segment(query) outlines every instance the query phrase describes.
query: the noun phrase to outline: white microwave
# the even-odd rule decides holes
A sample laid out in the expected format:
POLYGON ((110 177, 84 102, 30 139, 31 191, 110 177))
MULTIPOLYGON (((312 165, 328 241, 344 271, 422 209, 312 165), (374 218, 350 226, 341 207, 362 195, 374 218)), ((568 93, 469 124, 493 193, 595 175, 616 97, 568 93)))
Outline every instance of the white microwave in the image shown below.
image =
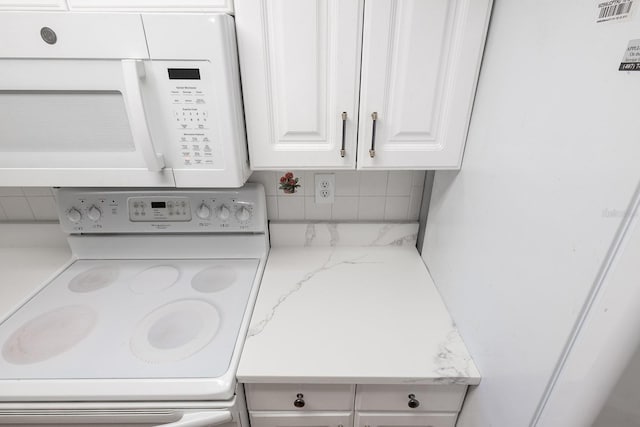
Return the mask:
POLYGON ((2 12, 0 16, 0 165, 0 186, 89 186, 238 187, 243 185, 250 173, 248 161, 233 17, 220 14, 64 13, 2 12))

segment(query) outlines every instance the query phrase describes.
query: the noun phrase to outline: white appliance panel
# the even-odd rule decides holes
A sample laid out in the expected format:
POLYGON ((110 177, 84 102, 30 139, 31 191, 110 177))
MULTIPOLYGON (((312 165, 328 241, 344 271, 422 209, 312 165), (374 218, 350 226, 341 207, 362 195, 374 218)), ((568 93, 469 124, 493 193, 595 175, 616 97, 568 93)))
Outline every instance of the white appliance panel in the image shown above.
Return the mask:
POLYGON ((90 14, 62 13, 0 13, 0 36, 25 39, 19 52, 0 46, 0 112, 11 119, 0 125, 0 180, 7 185, 28 186, 129 186, 240 187, 249 176, 233 18, 225 14, 211 15, 140 14, 114 13, 90 14), (129 39, 111 35, 114 28, 122 29, 129 39), (5 27, 17 31, 4 33, 5 27))
POLYGON ((192 233, 223 233, 227 234, 247 232, 264 233, 266 226, 266 213, 261 206, 264 195, 263 190, 255 184, 247 184, 241 189, 228 189, 224 191, 208 191, 192 190, 186 191, 130 190, 105 192, 94 189, 61 189, 56 192, 58 212, 62 228, 69 233, 133 233, 137 234, 192 233))
MULTIPOLYGON (((24 168, 95 168, 148 168, 146 155, 155 156, 152 142, 143 138, 148 132, 146 123, 140 124, 137 120, 140 105, 127 86, 127 80, 139 78, 120 60, 38 60, 21 59, 17 60, 0 60, 0 111, 6 119, 0 127, 0 175, 3 169, 24 168)), ((51 182, 44 185, 56 185, 51 182)))
POLYGON ((144 29, 139 15, 133 14, 93 13, 73 14, 62 12, 1 12, 0 39, 20 42, 0 43, 0 58, 43 58, 58 59, 62 58, 75 59, 79 58, 92 59, 137 59, 148 58, 144 29), (53 44, 44 43, 40 30, 45 27, 50 28, 56 34, 57 42, 53 44))
MULTIPOLYGON (((72 188, 57 190, 56 197, 61 218, 73 255, 72 261, 4 319, 0 319, 0 425, 15 419, 41 425, 41 414, 48 408, 62 422, 91 424, 90 413, 79 409, 103 408, 104 416, 123 415, 117 411, 124 406, 144 415, 152 408, 176 409, 175 422, 196 422, 190 414, 180 419, 181 407, 202 410, 232 408, 235 396, 240 396, 235 376, 244 339, 268 251, 264 188, 258 184, 248 184, 240 189, 194 190, 103 190, 72 188), (222 220, 214 209, 204 209, 205 204, 215 201, 230 203, 222 220), (151 221, 131 220, 146 216, 152 217, 151 221), (83 228, 83 222, 97 226, 83 228)), ((207 418, 208 425, 229 422, 207 418)), ((238 423, 237 412, 231 422, 238 423)))
MULTIPOLYGON (((142 18, 151 59, 160 63, 165 60, 184 61, 173 65, 190 67, 196 59, 205 62, 195 64, 203 67, 201 75, 201 88, 205 87, 203 111, 208 113, 207 126, 212 143, 214 163, 201 167, 195 160, 198 149, 188 144, 192 157, 191 164, 185 165, 181 139, 178 152, 170 150, 168 155, 178 187, 240 187, 250 175, 248 160, 234 20, 231 16, 220 14, 203 15, 195 18, 191 15, 153 14, 142 14, 142 18)), ((153 66, 162 70, 154 76, 162 76, 162 80, 150 79, 148 84, 159 84, 144 96, 162 96, 176 89, 174 82, 166 79, 166 70, 153 66)), ((170 108, 166 98, 156 100, 151 97, 153 105, 163 109, 163 123, 171 123, 174 119, 174 106, 170 108)), ((208 159, 205 141, 200 141, 199 149, 208 159)), ((151 130, 166 131, 161 123, 154 123, 151 130)), ((170 99, 172 105, 176 98, 172 95, 170 99)), ((194 135, 201 139, 208 135, 194 135)), ((190 86, 197 81, 189 80, 190 86)), ((165 134, 177 132, 172 129, 165 134)), ((178 142, 175 138, 169 144, 178 142)), ((151 112, 155 106, 149 105, 151 112)), ((179 92, 186 90, 178 87, 179 92)))
POLYGON ((0 123, 0 132, 3 136, 0 146, 4 152, 30 152, 34 153, 53 152, 71 153, 80 151, 89 152, 133 152, 135 148, 122 93, 117 91, 66 92, 34 91, 19 92, 13 91, 2 91, 0 95, 0 115, 4 118, 0 123), (56 129, 56 135, 51 134, 51 128, 56 129), (39 121, 39 125, 34 126, 34 120, 39 121))
POLYGON ((23 379, 194 378, 213 378, 223 375, 228 368, 259 262, 255 259, 235 260, 78 260, 0 326, 0 370, 4 379, 23 379))
MULTIPOLYGON (((457 426, 483 426, 535 426, 575 326, 608 255, 640 177, 637 160, 640 156, 638 141, 640 106, 630 94, 640 93, 640 74, 617 71, 629 41, 637 38, 638 16, 618 22, 596 23, 598 4, 574 0, 561 2, 528 0, 519 2, 499 2, 495 3, 463 164, 460 172, 436 172, 423 253, 423 257, 474 359, 482 369, 483 384, 469 392, 457 426)), ((559 406, 566 416, 561 424, 537 424, 571 426, 570 418, 585 402, 559 406)), ((582 378, 582 387, 590 387, 591 376, 582 378)))
MULTIPOLYGON (((219 97, 214 84, 216 78, 212 65, 207 61, 150 61, 144 63, 147 74, 142 87, 144 103, 147 111, 151 134, 154 141, 158 141, 159 151, 163 153, 168 165, 178 169, 197 170, 224 171, 227 166, 234 163, 225 160, 225 137, 222 133, 222 127, 216 118, 220 116, 221 105, 216 101, 219 97)), ((231 155, 236 154, 230 149, 231 155)))

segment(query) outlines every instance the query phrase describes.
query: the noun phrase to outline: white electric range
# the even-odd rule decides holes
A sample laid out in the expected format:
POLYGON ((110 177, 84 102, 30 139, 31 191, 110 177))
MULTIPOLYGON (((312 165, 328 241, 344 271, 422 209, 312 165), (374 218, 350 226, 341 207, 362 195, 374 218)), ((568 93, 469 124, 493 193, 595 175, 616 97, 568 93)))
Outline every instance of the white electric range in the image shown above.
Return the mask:
POLYGON ((264 189, 260 185, 248 184, 244 188, 229 190, 166 190, 110 191, 90 189, 61 189, 56 194, 60 220, 74 255, 72 261, 0 324, 0 425, 155 425, 192 427, 218 425, 248 427, 243 393, 234 377, 268 251, 264 189))

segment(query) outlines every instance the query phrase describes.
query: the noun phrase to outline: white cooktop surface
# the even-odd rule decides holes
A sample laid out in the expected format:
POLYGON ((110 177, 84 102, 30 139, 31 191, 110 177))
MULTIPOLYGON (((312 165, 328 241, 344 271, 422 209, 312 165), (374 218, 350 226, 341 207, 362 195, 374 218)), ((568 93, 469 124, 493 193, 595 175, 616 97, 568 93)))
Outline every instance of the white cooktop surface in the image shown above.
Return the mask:
POLYGON ((228 368, 259 262, 259 259, 219 259, 215 260, 78 260, 0 325, 0 379, 44 379, 163 378, 213 378, 223 375, 228 368))

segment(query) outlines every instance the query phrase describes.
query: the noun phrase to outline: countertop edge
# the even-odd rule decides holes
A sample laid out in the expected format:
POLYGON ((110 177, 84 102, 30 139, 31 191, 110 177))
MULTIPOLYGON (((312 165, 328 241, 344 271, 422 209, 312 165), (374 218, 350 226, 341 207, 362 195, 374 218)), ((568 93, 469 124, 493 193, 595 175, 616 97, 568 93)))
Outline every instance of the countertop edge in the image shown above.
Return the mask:
POLYGON ((366 376, 340 377, 324 376, 320 377, 316 376, 276 376, 262 375, 258 376, 244 375, 237 375, 238 382, 245 384, 298 384, 302 383, 307 384, 360 384, 383 385, 447 385, 451 384, 470 385, 478 385, 481 381, 481 377, 443 377, 421 378, 385 377, 366 376))

